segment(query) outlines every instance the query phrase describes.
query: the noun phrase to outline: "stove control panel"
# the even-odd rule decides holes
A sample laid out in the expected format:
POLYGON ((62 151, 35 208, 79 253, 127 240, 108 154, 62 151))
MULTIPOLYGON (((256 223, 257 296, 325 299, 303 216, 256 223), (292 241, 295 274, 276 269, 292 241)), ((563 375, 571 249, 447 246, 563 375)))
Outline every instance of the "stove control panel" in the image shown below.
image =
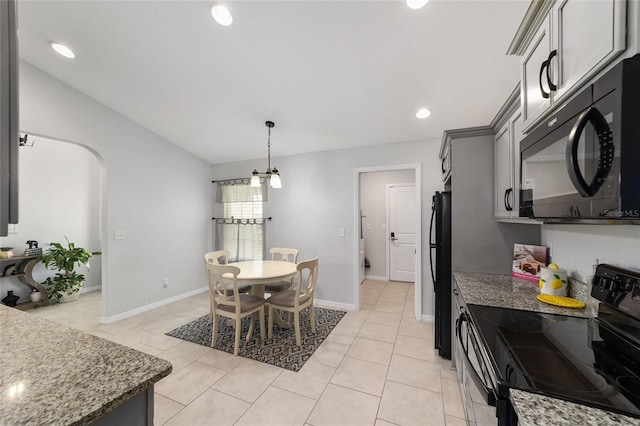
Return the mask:
POLYGON ((591 296, 635 318, 640 318, 640 271, 633 271, 606 264, 600 264, 597 268, 592 282, 593 286, 591 296))

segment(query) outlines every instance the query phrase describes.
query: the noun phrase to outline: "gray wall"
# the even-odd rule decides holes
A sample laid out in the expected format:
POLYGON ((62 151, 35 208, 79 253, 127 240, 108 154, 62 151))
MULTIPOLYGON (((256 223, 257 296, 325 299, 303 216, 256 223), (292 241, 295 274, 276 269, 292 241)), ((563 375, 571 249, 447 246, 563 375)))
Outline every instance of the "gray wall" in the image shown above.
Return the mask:
POLYGON ((510 274, 514 243, 540 244, 540 226, 503 223, 497 222, 495 218, 493 196, 494 187, 493 180, 494 169, 493 164, 493 135, 487 135, 456 139, 452 140, 451 154, 452 162, 452 270, 456 271, 510 274))
POLYGON ((364 216, 362 229, 365 242, 365 256, 369 259, 371 267, 365 270, 367 277, 382 279, 388 276, 388 267, 387 250, 389 230, 383 230, 382 226, 387 224, 387 184, 415 183, 415 174, 413 170, 398 171, 370 172, 361 174, 360 186, 361 192, 361 208, 364 216))
MULTIPOLYGON (((272 163, 281 173, 283 186, 281 190, 269 190, 269 201, 265 203, 264 214, 274 218, 267 226, 267 247, 278 246, 295 247, 300 250, 299 261, 318 255, 320 262, 317 295, 318 299, 335 302, 347 306, 354 306, 354 261, 356 242, 359 237, 359 229, 354 229, 355 207, 354 169, 360 168, 415 164, 420 163, 422 167, 422 249, 423 253, 422 266, 422 307, 424 316, 432 313, 431 302, 433 288, 429 272, 428 255, 428 224, 432 193, 442 189, 438 156, 440 140, 427 140, 351 149, 272 158, 272 163), (343 238, 338 236, 338 228, 345 228, 346 234, 343 238)), ((254 168, 262 170, 266 167, 266 159, 261 160, 213 165, 215 179, 219 179, 248 176, 254 168)), ((221 204, 215 204, 214 215, 222 214, 221 204)))
MULTIPOLYGON (((100 235, 102 249, 103 320, 112 321, 124 314, 205 288, 206 284, 202 266, 202 254, 212 249, 211 202, 212 198, 211 165, 197 158, 119 114, 27 63, 20 62, 20 128, 24 132, 82 145, 94 152, 99 159, 101 167, 101 205, 103 222, 100 235), (113 241, 114 230, 126 231, 126 239, 113 241), (169 278, 169 286, 163 289, 162 282, 164 277, 169 278)), ((42 209, 40 218, 46 224, 47 218, 46 209, 42 209)), ((41 176, 42 182, 46 183, 47 176, 41 176)))

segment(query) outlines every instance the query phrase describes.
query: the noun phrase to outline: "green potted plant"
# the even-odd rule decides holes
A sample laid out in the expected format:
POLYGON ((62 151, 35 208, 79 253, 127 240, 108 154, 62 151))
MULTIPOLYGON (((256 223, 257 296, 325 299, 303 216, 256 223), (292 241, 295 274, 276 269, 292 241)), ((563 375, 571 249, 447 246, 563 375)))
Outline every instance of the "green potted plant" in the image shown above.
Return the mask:
POLYGON ((67 302, 75 300, 79 297, 80 291, 84 284, 85 277, 74 270, 76 266, 84 265, 89 269, 90 265, 90 261, 94 256, 101 255, 101 252, 92 252, 80 247, 76 247, 74 243, 69 242, 68 238, 65 236, 67 243, 66 247, 59 243, 51 243, 49 248, 42 254, 42 261, 47 269, 57 270, 58 272, 52 277, 47 278, 43 284, 47 289, 51 299, 61 302, 67 302))

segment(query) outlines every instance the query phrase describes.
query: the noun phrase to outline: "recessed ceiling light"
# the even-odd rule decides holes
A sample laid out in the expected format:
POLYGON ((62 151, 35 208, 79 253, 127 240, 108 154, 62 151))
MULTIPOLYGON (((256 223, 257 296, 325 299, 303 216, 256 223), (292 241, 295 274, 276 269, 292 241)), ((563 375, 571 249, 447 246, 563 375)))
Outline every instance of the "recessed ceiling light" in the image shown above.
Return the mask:
POLYGON ((429 0, 406 0, 406 3, 409 8, 414 9, 419 9, 425 6, 429 0))
POLYGON ((51 41, 53 42, 50 42, 50 46, 59 54, 67 58, 74 59, 76 56, 72 50, 68 47, 65 45, 55 42, 51 41))
POLYGON ((425 108, 420 108, 416 113, 416 117, 420 119, 423 119, 428 117, 431 115, 431 111, 429 109, 425 108))
POLYGON ((218 22, 220 25, 227 26, 231 25, 233 18, 230 11, 226 6, 219 4, 214 4, 211 8, 211 13, 216 22, 218 22))

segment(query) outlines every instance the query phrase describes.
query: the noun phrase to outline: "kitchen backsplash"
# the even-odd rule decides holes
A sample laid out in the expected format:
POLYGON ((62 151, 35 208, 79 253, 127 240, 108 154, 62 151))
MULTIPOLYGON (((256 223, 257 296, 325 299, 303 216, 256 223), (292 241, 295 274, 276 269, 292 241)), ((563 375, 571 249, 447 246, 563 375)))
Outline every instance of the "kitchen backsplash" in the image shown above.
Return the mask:
POLYGON ((627 268, 640 270, 640 226, 634 225, 542 225, 541 244, 551 248, 551 262, 556 263, 568 271, 569 276, 584 282, 593 274, 593 269, 596 259, 601 263, 607 263, 627 268))

